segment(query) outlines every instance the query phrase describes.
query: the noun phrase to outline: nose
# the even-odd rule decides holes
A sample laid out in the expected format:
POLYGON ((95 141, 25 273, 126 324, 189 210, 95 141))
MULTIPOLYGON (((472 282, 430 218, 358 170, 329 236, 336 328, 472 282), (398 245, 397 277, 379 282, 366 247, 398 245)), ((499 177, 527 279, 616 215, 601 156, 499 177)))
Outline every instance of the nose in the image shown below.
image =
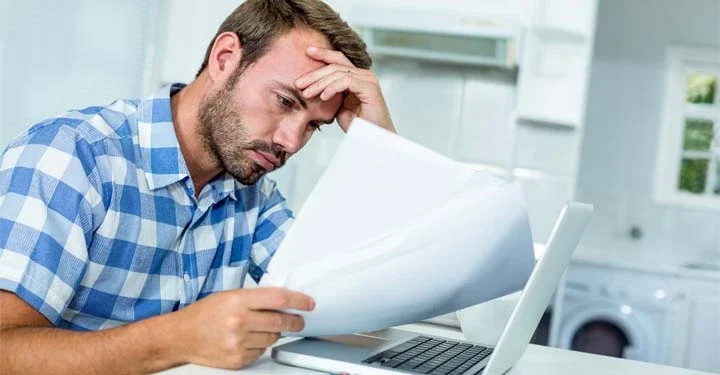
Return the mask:
POLYGON ((306 126, 303 122, 297 121, 287 122, 280 125, 274 134, 273 139, 274 143, 281 146, 286 153, 293 154, 301 149, 305 142, 306 126))

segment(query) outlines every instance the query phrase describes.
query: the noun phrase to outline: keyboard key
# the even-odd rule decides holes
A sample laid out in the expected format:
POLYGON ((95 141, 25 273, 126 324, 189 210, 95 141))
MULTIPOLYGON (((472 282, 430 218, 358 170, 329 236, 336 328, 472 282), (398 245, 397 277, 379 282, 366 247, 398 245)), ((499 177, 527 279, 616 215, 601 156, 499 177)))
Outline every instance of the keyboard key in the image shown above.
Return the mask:
POLYGON ((361 362, 365 363, 372 363, 380 361, 383 357, 384 359, 383 353, 382 353, 375 355, 366 359, 361 362))
POLYGON ((405 361, 403 360, 392 359, 388 361, 380 364, 382 365, 380 366, 386 367, 390 367, 394 368, 399 366, 405 361))

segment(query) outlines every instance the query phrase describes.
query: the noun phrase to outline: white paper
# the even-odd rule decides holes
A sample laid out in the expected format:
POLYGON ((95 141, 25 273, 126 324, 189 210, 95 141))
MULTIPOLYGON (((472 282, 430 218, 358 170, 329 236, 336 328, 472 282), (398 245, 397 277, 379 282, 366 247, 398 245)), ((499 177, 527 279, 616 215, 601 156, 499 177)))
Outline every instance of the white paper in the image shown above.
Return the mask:
POLYGON ((409 323, 454 311, 510 293, 523 287, 534 266, 532 241, 525 205, 519 183, 507 184, 487 173, 476 171, 362 120, 356 118, 328 168, 315 187, 260 282, 260 286, 279 286, 305 293, 316 299, 316 309, 311 312, 296 312, 305 317, 305 329, 298 335, 307 336, 335 335, 368 331, 409 323))

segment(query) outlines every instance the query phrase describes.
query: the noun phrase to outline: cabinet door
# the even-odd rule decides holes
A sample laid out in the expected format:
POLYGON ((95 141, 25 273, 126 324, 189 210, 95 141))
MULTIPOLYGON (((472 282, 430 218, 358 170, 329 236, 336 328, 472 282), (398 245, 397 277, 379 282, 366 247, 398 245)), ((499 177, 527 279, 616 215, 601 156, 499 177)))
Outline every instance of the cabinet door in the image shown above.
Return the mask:
POLYGON ((580 127, 583 123, 589 77, 589 70, 592 53, 597 0, 537 0, 527 32, 519 78, 518 109, 518 118, 526 121, 557 124, 572 127, 580 127))
POLYGON ((710 296, 696 297, 692 299, 691 304, 690 318, 688 326, 688 343, 686 357, 686 367, 692 369, 713 372, 720 372, 720 331, 720 293, 715 296, 710 296))

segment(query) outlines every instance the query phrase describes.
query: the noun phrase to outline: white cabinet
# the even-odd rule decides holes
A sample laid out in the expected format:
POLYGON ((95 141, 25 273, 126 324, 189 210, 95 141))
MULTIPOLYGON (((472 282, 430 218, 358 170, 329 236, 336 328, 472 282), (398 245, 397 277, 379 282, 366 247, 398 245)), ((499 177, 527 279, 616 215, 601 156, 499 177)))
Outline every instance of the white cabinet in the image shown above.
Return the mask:
POLYGON ((708 281, 695 281, 689 283, 689 317, 687 335, 687 344, 685 356, 685 367, 696 370, 715 372, 720 372, 720 280, 708 281))
POLYGON ((594 35, 597 0, 536 0, 528 28, 519 79, 518 116, 521 120, 575 127, 579 127, 583 124, 594 35))

